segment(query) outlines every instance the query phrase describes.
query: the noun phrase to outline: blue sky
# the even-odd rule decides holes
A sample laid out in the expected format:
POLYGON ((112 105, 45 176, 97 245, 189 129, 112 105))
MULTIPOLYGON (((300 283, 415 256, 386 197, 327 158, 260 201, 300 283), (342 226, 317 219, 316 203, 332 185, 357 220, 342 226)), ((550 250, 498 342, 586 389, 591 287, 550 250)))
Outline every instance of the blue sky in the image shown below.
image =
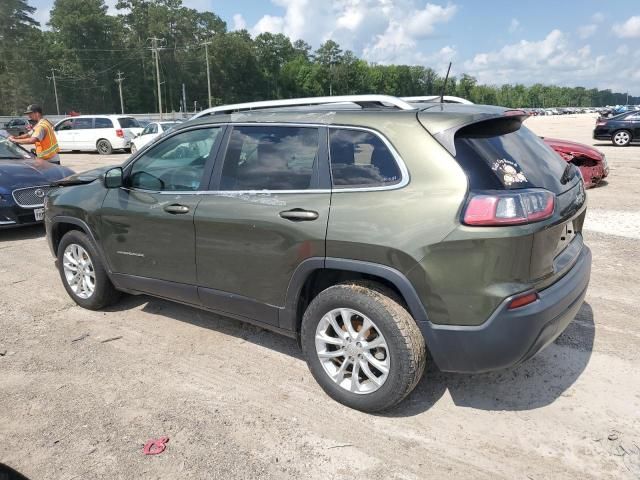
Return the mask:
MULTIPOLYGON (((454 61, 453 74, 468 72, 484 83, 552 83, 560 85, 605 88, 640 95, 640 0, 564 0, 527 2, 506 0, 182 0, 186 6, 215 12, 226 21, 229 29, 245 28, 255 35, 264 31, 288 34, 293 40, 301 38, 315 47, 330 38, 369 61, 383 64, 398 63, 427 65, 443 73, 449 60, 454 61)), ((37 19, 46 22, 54 0, 29 0, 38 9, 37 19)), ((105 0, 112 10, 116 0, 105 0)))

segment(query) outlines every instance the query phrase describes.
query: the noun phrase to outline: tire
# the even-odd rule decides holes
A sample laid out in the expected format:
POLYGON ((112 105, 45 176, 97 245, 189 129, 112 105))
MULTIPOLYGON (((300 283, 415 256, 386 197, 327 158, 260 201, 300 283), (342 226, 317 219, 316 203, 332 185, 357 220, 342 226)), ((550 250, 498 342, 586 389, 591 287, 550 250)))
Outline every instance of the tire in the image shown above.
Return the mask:
POLYGON ((113 149, 111 144, 108 140, 104 139, 102 139, 97 142, 96 146, 98 153, 102 154, 103 155, 108 155, 112 153, 113 149))
POLYGON ((372 282, 353 282, 333 286, 325 290, 313 299, 303 316, 301 332, 302 349, 309 368, 316 381, 331 398, 349 407, 366 412, 376 412, 388 409, 398 404, 414 389, 424 372, 426 361, 426 348, 423 336, 414 320, 393 294, 372 282), (350 316, 352 332, 346 327, 343 316, 350 316), (359 336, 365 325, 370 325, 358 344, 359 336), (353 373, 357 362, 359 371, 354 385, 353 373), (363 368, 362 364, 367 364, 368 372, 363 368), (377 344, 385 346, 366 347, 377 344), (329 337, 331 343, 324 342, 329 337))
POLYGON ((70 297, 81 307, 92 310, 99 310, 116 302, 120 296, 120 292, 115 289, 108 276, 100 258, 95 248, 87 235, 73 229, 63 236, 58 247, 57 257, 59 273, 63 284, 70 297), (87 283, 75 284, 69 276, 73 276, 73 269, 77 270, 79 264, 83 264, 86 272, 85 278, 93 276, 93 284, 88 278, 87 283))
POLYGON ((626 130, 618 130, 613 133, 611 140, 614 146, 618 146, 622 147, 627 146, 631 143, 632 139, 631 131, 626 130))

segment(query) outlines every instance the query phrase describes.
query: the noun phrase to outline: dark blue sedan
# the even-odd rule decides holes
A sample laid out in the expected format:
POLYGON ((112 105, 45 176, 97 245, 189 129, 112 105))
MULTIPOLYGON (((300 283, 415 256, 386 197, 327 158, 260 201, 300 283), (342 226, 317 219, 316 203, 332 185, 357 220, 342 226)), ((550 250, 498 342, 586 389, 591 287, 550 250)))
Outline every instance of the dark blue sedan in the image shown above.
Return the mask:
POLYGON ((599 140, 610 140, 616 146, 626 146, 633 142, 640 142, 640 111, 631 111, 609 118, 600 118, 596 121, 596 125, 593 132, 593 138, 599 140))
POLYGON ((51 183, 74 173, 71 169, 37 159, 33 154, 6 139, 7 138, 0 133, 0 229, 42 222, 44 217, 44 199, 51 187, 51 183))

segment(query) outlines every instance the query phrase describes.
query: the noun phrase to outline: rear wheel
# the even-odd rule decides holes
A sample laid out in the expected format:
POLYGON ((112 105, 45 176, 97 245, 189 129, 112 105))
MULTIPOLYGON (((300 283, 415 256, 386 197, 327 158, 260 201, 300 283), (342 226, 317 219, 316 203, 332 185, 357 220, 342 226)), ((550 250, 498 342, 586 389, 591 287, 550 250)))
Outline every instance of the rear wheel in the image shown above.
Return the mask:
POLYGON ((616 146, 628 146, 632 140, 631 133, 626 130, 617 130, 612 136, 612 143, 616 146))
POLYGON ((303 317, 301 336, 303 351, 312 375, 329 396, 346 406, 367 412, 374 412, 391 408, 407 396, 414 388, 423 374, 426 361, 426 350, 423 336, 408 312, 395 298, 393 294, 372 283, 350 283, 333 286, 323 291, 312 301, 303 317))
POLYGON ((113 286, 99 257, 92 243, 84 233, 73 230, 64 235, 59 244, 57 257, 60 276, 67 292, 77 304, 87 309, 96 310, 103 308, 113 303, 119 298, 120 294, 113 286))
POLYGON ((108 140, 104 139, 100 139, 97 143, 96 147, 98 152, 103 155, 108 155, 112 153, 113 149, 111 144, 108 140))

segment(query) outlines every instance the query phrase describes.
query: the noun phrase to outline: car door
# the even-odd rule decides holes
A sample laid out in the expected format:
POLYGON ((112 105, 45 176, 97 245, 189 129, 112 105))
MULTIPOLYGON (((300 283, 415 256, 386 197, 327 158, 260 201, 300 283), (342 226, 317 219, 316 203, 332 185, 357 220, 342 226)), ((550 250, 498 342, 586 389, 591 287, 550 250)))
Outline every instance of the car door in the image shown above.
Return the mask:
POLYGON ((73 130, 73 142, 75 149, 86 150, 96 150, 96 132, 94 129, 94 118, 90 117, 78 117, 74 119, 73 130))
POLYGON ((196 288, 194 215, 201 197, 200 192, 211 176, 212 164, 221 136, 222 127, 200 127, 178 132, 153 147, 124 168, 123 188, 109 190, 101 210, 101 234, 105 252, 117 281, 130 288, 193 304, 198 304, 196 288))
POLYGON ((207 308, 272 325, 280 326, 279 311, 284 307, 287 288, 295 270, 305 260, 311 258, 323 259, 325 254, 325 239, 330 202, 326 131, 323 127, 261 125, 237 125, 229 128, 215 168, 210 192, 203 195, 195 216, 197 271, 200 299, 207 308))
POLYGON ((76 148, 75 145, 73 129, 74 121, 73 117, 62 121, 55 125, 54 129, 58 144, 61 150, 72 150, 76 148))

